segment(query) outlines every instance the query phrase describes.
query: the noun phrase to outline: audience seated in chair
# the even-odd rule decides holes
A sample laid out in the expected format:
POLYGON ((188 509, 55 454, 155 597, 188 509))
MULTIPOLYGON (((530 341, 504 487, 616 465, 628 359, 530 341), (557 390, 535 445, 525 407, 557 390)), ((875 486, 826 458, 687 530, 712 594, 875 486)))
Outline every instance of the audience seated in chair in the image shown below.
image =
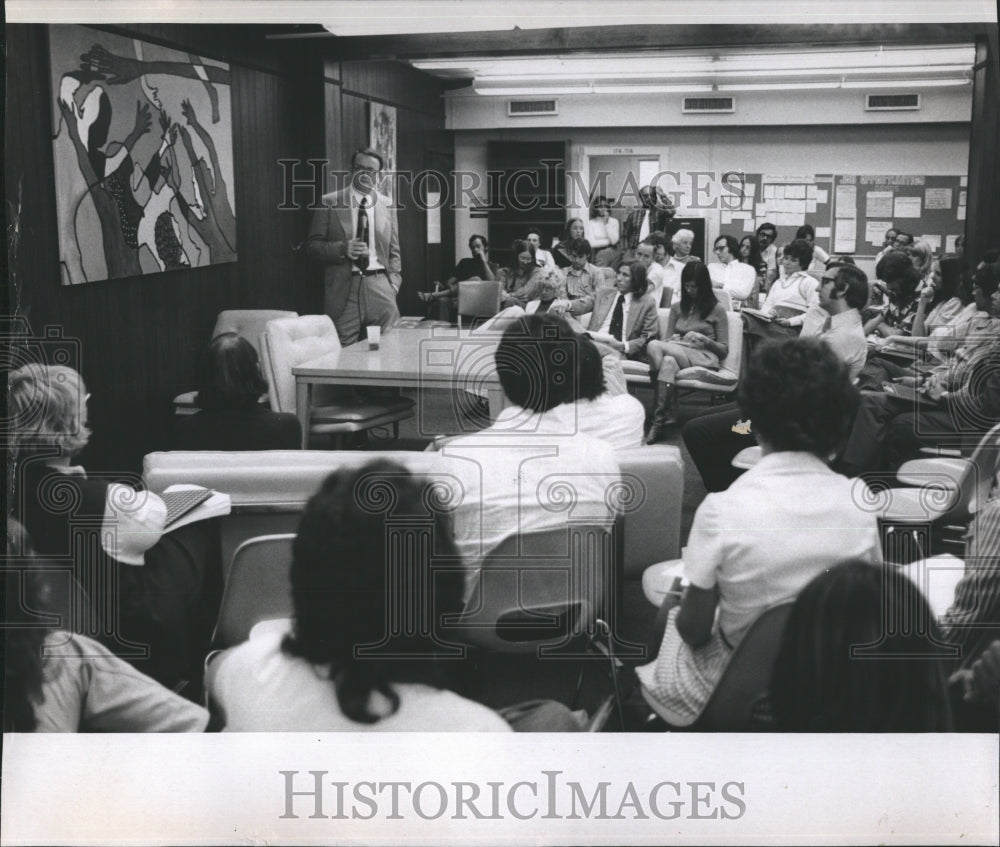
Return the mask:
POLYGON ((506 307, 516 305, 523 307, 532 299, 536 298, 542 280, 545 276, 545 269, 539 266, 536 260, 536 248, 526 240, 517 239, 512 244, 512 266, 501 269, 497 276, 503 287, 500 304, 506 307))
POLYGON ((803 588, 789 616, 771 682, 771 702, 778 730, 801 732, 943 732, 953 728, 945 681, 946 661, 929 648, 942 640, 929 606, 917 587, 897 569, 864 561, 846 561, 818 574, 803 588), (925 630, 911 622, 926 624, 925 630))
POLYGON ((889 301, 885 308, 868 318, 866 314, 865 334, 883 337, 909 334, 914 321, 918 304, 917 287, 920 281, 920 276, 905 252, 894 250, 886 254, 876 265, 876 278, 882 282, 889 301))
POLYGON ((656 393, 652 424, 645 440, 647 444, 655 443, 664 437, 668 428, 676 424, 677 417, 675 384, 678 372, 686 368, 698 366, 716 370, 728 353, 728 319, 725 311, 716 298, 707 266, 700 262, 692 262, 685 265, 681 277, 682 292, 679 304, 671 307, 664 340, 652 339, 646 348, 650 366, 650 377, 656 389, 656 393))
MULTIPOLYGON (((985 333, 966 336, 950 364, 914 377, 911 369, 895 379, 914 387, 921 401, 885 390, 864 392, 859 409, 839 463, 842 471, 852 475, 894 467, 919 452, 921 446, 948 441, 975 444, 989 428, 1000 419, 1000 321, 993 318, 985 333)), ((991 268, 992 310, 1000 312, 1000 293, 997 289, 997 280, 991 268)), ((986 279, 985 275, 977 277, 977 297, 983 299, 986 279)), ((877 371, 888 375, 896 372, 895 368, 879 361, 877 371)), ((866 365, 860 383, 872 377, 873 369, 866 365)))
POLYGON ((721 235, 715 240, 714 251, 717 261, 707 265, 713 287, 727 291, 733 301, 741 303, 748 300, 755 291, 756 281, 756 272, 754 268, 741 261, 738 243, 735 238, 729 235, 721 235))
POLYGON ((679 607, 670 611, 657 660, 637 669, 641 682, 674 726, 689 726, 703 709, 733 650, 755 619, 767 608, 794 598, 811 577, 848 556, 878 563, 881 553, 876 515, 861 508, 866 492, 856 483, 833 474, 826 463, 844 438, 857 393, 850 381, 847 368, 824 343, 809 338, 762 345, 740 387, 741 405, 751 417, 764 454, 760 462, 723 492, 708 495, 696 511, 684 556, 684 569, 690 584, 679 607))
POLYGON ((499 271, 499 266, 489 260, 489 242, 483 235, 473 234, 468 241, 471 257, 466 257, 460 260, 443 287, 431 292, 418 292, 418 297, 422 302, 447 301, 448 308, 447 317, 452 320, 457 314, 458 283, 467 280, 495 280, 499 271))
POLYGON ((210 720, 207 710, 179 696, 110 653, 104 646, 88 637, 57 628, 43 627, 29 609, 42 614, 50 611, 48 597, 52 589, 50 573, 43 568, 28 569, 36 560, 22 525, 9 517, 7 523, 7 584, 3 587, 6 650, 4 660, 5 689, 3 732, 201 732, 210 720), (25 564, 22 586, 14 585, 15 565, 25 564))
MULTIPOLYGON (((813 326, 819 330, 818 335, 849 368, 851 379, 856 378, 865 361, 867 346, 861 328, 860 310, 869 295, 866 276, 856 266, 839 263, 831 265, 818 285, 820 305, 829 322, 813 321, 813 326)), ((683 428, 684 442, 709 492, 724 491, 743 471, 732 467, 732 460, 740 451, 757 443, 749 416, 738 406, 692 419, 683 428)), ((802 331, 811 333, 813 329, 807 326, 802 331)))
POLYGON ((602 286, 604 275, 602 269, 590 263, 591 245, 586 239, 575 239, 566 247, 571 265, 562 271, 565 288, 565 297, 552 304, 550 308, 554 315, 568 314, 578 317, 592 311, 596 291, 602 286))
POLYGON ((579 430, 576 414, 569 423, 560 405, 578 400, 577 373, 580 342, 564 319, 543 313, 516 320, 505 329, 495 352, 496 369, 509 405, 485 430, 454 438, 441 448, 444 455, 461 459, 463 496, 455 508, 455 536, 467 573, 467 595, 474 584, 482 558, 513 532, 530 532, 562 526, 568 521, 613 522, 614 508, 606 492, 621 479, 612 444, 579 430))
POLYGON ((75 578, 97 607, 86 604, 85 615, 97 618, 75 622, 101 634, 104 645, 168 687, 200 677, 201 664, 217 611, 221 577, 212 522, 196 522, 165 534, 166 506, 160 497, 111 480, 106 473, 89 477, 84 469, 71 463, 90 438, 87 422, 87 391, 80 374, 66 366, 28 365, 9 376, 9 415, 14 456, 14 516, 24 525, 40 555, 64 558, 72 563, 75 578), (149 654, 142 657, 135 645, 146 645, 149 654))
POLYGON ((460 651, 432 635, 442 615, 461 611, 461 574, 455 570, 437 569, 433 566, 453 563, 455 554, 445 513, 428 505, 434 501, 427 484, 396 464, 378 459, 357 469, 332 473, 307 505, 294 543, 291 574, 294 620, 262 623, 246 642, 215 657, 205 676, 211 704, 218 709, 227 731, 504 731, 510 728, 494 711, 459 695, 460 651), (390 534, 411 531, 413 518, 425 518, 429 539, 422 555, 394 554, 390 534), (412 632, 402 632, 401 620, 413 621, 412 632), (404 527, 392 528, 393 518, 403 521, 404 527))
POLYGON ((184 416, 176 421, 175 450, 252 450, 297 449, 301 446, 301 427, 295 414, 274 412, 260 402, 268 389, 256 350, 248 341, 233 333, 225 333, 215 338, 201 357, 197 403, 201 411, 194 415, 184 416))

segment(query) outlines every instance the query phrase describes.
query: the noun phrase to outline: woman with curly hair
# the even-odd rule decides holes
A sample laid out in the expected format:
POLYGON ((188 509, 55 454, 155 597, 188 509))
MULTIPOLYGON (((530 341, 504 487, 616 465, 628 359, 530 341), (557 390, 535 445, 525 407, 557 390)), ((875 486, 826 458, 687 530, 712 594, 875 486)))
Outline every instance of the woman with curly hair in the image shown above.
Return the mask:
POLYGON ((8 414, 13 452, 14 516, 27 529, 39 554, 71 561, 75 577, 94 605, 80 602, 88 617, 75 623, 145 673, 170 687, 200 678, 201 662, 214 624, 221 588, 221 571, 211 522, 197 522, 170 532, 165 531, 167 508, 159 496, 110 479, 106 474, 91 476, 73 461, 88 443, 87 403, 90 396, 78 371, 64 366, 28 365, 11 373, 8 380, 8 414))
POLYGON ((740 406, 751 419, 763 458, 725 491, 708 495, 696 512, 684 556, 684 570, 690 584, 679 607, 670 611, 658 656, 653 663, 636 669, 643 685, 669 723, 683 727, 694 722, 706 704, 731 655, 756 618, 771 606, 793 599, 812 577, 848 557, 876 564, 881 556, 876 514, 860 507, 866 500, 863 484, 837 475, 827 466, 846 436, 859 395, 850 380, 848 368, 825 342, 809 338, 765 343, 756 353, 740 386, 740 406))

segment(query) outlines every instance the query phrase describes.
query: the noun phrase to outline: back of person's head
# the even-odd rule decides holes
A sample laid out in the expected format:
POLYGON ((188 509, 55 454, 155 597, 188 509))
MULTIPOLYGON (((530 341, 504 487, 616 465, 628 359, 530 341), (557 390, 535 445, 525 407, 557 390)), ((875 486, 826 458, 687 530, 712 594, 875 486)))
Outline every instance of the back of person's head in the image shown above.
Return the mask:
POLYGON ((849 308, 860 310, 866 306, 869 298, 870 290, 868 278, 862 270, 853 264, 835 262, 826 264, 826 270, 836 270, 836 275, 834 281, 834 290, 838 298, 843 298, 849 308))
POLYGON ((952 729, 943 665, 945 659, 931 655, 932 639, 940 641, 934 616, 920 590, 896 567, 851 560, 838 565, 815 577, 800 593, 789 615, 773 673, 770 694, 776 722, 780 730, 814 732, 940 732, 952 729), (866 653, 853 652, 860 647, 867 647, 866 653))
POLYGON ((3 732, 34 732, 37 726, 35 707, 43 702, 43 668, 42 645, 48 631, 28 614, 28 609, 42 610, 44 603, 39 596, 43 583, 27 577, 43 575, 44 570, 18 567, 19 560, 30 560, 34 555, 27 532, 17 520, 7 517, 6 566, 3 570, 2 602, 5 628, 3 732), (13 584, 19 575, 25 578, 17 585, 13 584))
POLYGON ((813 258, 814 249, 812 244, 808 240, 798 238, 787 244, 783 249, 783 255, 790 257, 796 260, 801 270, 805 270, 810 264, 813 258))
POLYGON ((87 391, 80 374, 69 366, 30 364, 11 372, 8 378, 8 424, 12 447, 20 451, 47 452, 57 449, 62 456, 74 456, 87 444, 91 433, 86 424, 87 391))
POLYGON ((515 405, 534 412, 545 412, 563 403, 576 401, 576 383, 578 346, 576 336, 564 318, 544 313, 515 319, 505 330, 496 349, 495 360, 497 373, 506 397, 515 405))
POLYGON ((973 279, 973 286, 980 289, 986 298, 990 298, 997 291, 1000 286, 1000 265, 994 263, 985 265, 978 269, 975 273, 973 279))
POLYGON ((773 451, 810 452, 827 462, 836 453, 848 434, 859 402, 859 395, 850 378, 849 368, 825 342, 814 337, 764 343, 753 355, 746 375, 739 387, 739 401, 743 412, 750 417, 759 440, 773 451))
POLYGON ((262 373, 257 351, 249 341, 235 333, 221 333, 213 339, 204 352, 200 361, 197 402, 200 407, 207 410, 230 410, 249 409, 255 407, 268 387, 262 373))
POLYGON ((588 337, 580 334, 577 338, 579 347, 578 354, 578 385, 577 398, 583 400, 593 400, 605 393, 606 387, 601 353, 594 342, 588 337))
POLYGON ((293 631, 284 641, 283 650, 318 665, 328 665, 342 713, 363 725, 377 722, 380 716, 370 710, 369 699, 375 691, 387 697, 395 713, 400 702, 392 683, 417 682, 448 688, 444 664, 435 658, 447 648, 429 633, 434 633, 442 615, 461 611, 462 577, 453 567, 457 560, 442 489, 416 477, 401 465, 379 458, 361 467, 333 472, 306 505, 293 546, 291 581, 295 618, 293 631), (400 520, 409 534, 415 526, 424 525, 431 536, 428 543, 418 544, 414 555, 393 540, 392 519, 400 520), (436 573, 431 557, 452 566, 436 573), (410 628, 400 634, 398 622, 405 617, 410 628), (410 614, 427 616, 421 620, 409 620, 410 614))
POLYGON ((899 295, 895 299, 905 302, 912 298, 921 277, 906 252, 898 250, 890 250, 878 263, 876 267, 876 277, 889 285, 898 286, 899 295))
POLYGON ((685 314, 691 314, 692 309, 696 309, 698 314, 702 319, 707 318, 719 301, 714 292, 709 271, 704 262, 687 262, 681 272, 680 280, 681 290, 680 310, 685 314), (685 288, 685 283, 694 280, 697 288, 693 298, 685 288))
POLYGON ((955 297, 962 297, 966 284, 967 269, 964 259, 960 254, 946 254, 938 261, 941 277, 938 299, 945 300, 955 297))
POLYGON ((825 265, 826 268, 830 268, 831 266, 840 264, 853 265, 857 265, 853 257, 849 255, 834 255, 829 258, 825 265))
POLYGON ((917 240, 908 248, 911 259, 922 279, 930 273, 934 261, 933 254, 933 250, 927 242, 921 240, 917 240))

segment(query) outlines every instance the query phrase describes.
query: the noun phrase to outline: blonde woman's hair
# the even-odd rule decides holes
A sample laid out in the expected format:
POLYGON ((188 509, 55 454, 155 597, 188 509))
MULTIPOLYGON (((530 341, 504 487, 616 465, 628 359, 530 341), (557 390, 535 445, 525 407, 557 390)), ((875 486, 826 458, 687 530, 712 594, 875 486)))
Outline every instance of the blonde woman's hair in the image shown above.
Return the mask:
POLYGON ((84 412, 86 401, 86 388, 79 373, 69 366, 30 364, 12 372, 8 379, 8 422, 12 447, 21 450, 37 451, 55 447, 65 456, 76 455, 87 443, 91 433, 84 423, 84 412))

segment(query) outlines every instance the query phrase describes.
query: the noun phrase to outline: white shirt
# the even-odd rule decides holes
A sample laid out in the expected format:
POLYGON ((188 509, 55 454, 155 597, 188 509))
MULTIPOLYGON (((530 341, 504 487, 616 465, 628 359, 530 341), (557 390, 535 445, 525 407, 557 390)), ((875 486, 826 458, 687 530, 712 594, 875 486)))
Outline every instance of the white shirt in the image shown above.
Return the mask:
POLYGON ((550 410, 549 415, 565 424, 569 432, 575 431, 601 439, 616 449, 626 449, 642 446, 644 434, 645 409, 641 401, 629 393, 614 395, 607 392, 592 400, 581 400, 574 403, 567 403, 550 410))
POLYGON ((541 267, 547 270, 553 269, 557 269, 554 259, 550 251, 538 247, 535 252, 536 263, 541 267))
POLYGON ((632 299, 619 291, 617 295, 617 299, 613 302, 598 331, 605 334, 610 334, 610 328, 614 313, 618 300, 623 302, 622 324, 621 335, 617 340, 624 342, 628 321, 628 316, 632 299))
POLYGON ((717 261, 707 266, 714 287, 721 288, 730 294, 732 300, 746 300, 752 292, 756 279, 756 272, 754 268, 739 261, 734 260, 726 264, 717 261))
POLYGON ((672 306, 680 301, 681 290, 680 277, 685 264, 674 257, 670 257, 663 266, 663 278, 662 287, 670 286, 672 290, 672 297, 671 301, 667 306, 672 306))
POLYGON ((369 259, 368 270, 384 270, 384 266, 379 261, 375 242, 376 220, 377 210, 380 206, 378 193, 374 192, 370 195, 363 195, 356 191, 352 185, 350 191, 351 199, 350 212, 351 210, 352 229, 349 235, 351 239, 356 239, 358 212, 362 197, 366 202, 366 212, 368 219, 368 237, 369 259))
POLYGON ((850 309, 832 316, 820 307, 816 306, 807 313, 801 330, 800 337, 818 336, 829 344, 837 356, 849 366, 851 379, 856 379, 866 362, 868 349, 861 316, 858 310, 850 309))
POLYGON ((225 652, 211 664, 208 674, 208 689, 226 717, 225 731, 302 731, 317 732, 340 731, 510 731, 510 726, 494 711, 452 692, 417 683, 395 683, 391 686, 399 697, 399 708, 391 715, 389 700, 379 693, 372 693, 368 706, 372 712, 386 715, 373 724, 359 724, 346 717, 340 709, 328 667, 314 665, 305 659, 287 654, 281 649, 281 641, 290 629, 290 621, 274 621, 254 629, 249 640, 225 652))
POLYGON ((585 221, 585 229, 586 237, 592 248, 596 250, 609 246, 613 246, 618 243, 620 236, 620 228, 618 220, 612 216, 605 221, 600 218, 593 218, 585 221))
POLYGON ((793 599, 813 577, 839 562, 854 558, 877 564, 882 559, 876 512, 857 505, 866 502, 864 483, 835 474, 819 459, 810 453, 780 452, 767 455, 723 492, 708 494, 695 514, 684 557, 686 575, 692 584, 704 589, 720 587, 718 624, 730 645, 735 647, 758 615, 773 605, 793 599))
POLYGON ((656 262, 654 260, 647 269, 647 280, 649 284, 646 293, 652 295, 657 308, 661 306, 661 301, 664 284, 665 275, 663 267, 656 262))
POLYGON ((803 313, 789 319, 791 325, 801 325, 804 320, 804 313, 818 303, 817 280, 803 271, 798 271, 785 279, 779 279, 774 282, 760 311, 771 313, 778 307, 784 307, 796 309, 803 313))
POLYGON ((777 248, 776 244, 772 243, 765 249, 761 251, 761 257, 766 263, 768 270, 778 270, 777 252, 777 248))
POLYGON ((505 408, 491 426, 479 432, 455 438, 444 446, 441 452, 452 460, 452 468, 461 481, 463 494, 454 511, 455 542, 466 569, 466 600, 475 587, 482 558, 511 534, 563 527, 569 521, 608 525, 615 518, 606 491, 620 482, 620 473, 613 447, 606 441, 584 433, 565 419, 566 410, 539 414, 514 406, 505 408), (571 487, 575 497, 566 497, 567 486, 571 487))

